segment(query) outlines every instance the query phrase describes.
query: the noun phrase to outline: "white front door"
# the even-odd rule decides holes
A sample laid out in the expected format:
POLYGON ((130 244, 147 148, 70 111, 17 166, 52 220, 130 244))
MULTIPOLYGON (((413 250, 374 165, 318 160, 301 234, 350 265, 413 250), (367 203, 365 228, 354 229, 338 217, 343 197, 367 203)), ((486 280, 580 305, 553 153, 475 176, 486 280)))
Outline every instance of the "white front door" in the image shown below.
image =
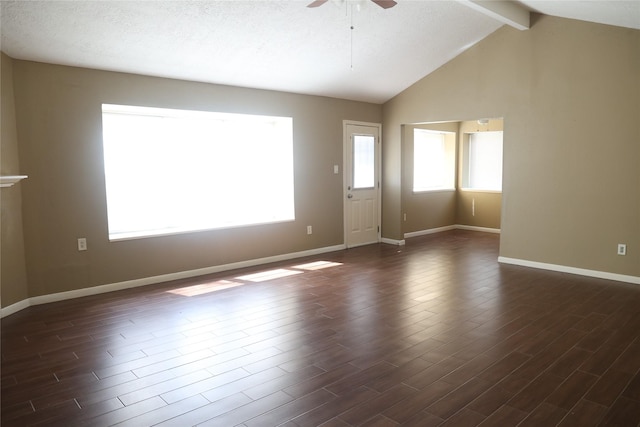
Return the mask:
POLYGON ((344 207, 345 243, 347 247, 353 247, 380 242, 380 124, 375 124, 344 121, 344 192, 345 202, 344 207))

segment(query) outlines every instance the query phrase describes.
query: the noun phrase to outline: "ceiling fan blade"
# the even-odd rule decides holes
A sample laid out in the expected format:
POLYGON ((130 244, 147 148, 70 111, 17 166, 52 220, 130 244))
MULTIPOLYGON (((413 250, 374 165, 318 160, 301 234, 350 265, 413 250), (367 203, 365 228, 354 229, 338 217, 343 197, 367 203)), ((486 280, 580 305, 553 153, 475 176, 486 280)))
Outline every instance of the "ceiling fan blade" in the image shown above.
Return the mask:
POLYGON ((328 1, 329 0, 315 0, 306 7, 313 8, 318 7, 322 5, 328 1))
MULTIPOLYGON (((385 9, 391 8, 397 4, 397 2, 393 0, 370 0, 379 6, 385 9)), ((317 1, 319 0, 315 0, 317 1)))

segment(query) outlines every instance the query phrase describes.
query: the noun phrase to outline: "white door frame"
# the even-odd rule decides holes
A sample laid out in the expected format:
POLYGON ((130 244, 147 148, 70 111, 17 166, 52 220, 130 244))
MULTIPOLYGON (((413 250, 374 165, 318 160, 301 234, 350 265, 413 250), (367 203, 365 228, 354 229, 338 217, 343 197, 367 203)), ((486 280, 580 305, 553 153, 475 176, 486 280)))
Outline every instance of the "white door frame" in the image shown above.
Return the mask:
POLYGON ((377 205, 377 242, 381 242, 381 215, 382 211, 381 196, 381 149, 382 127, 381 123, 377 123, 347 120, 343 120, 343 230, 344 236, 343 238, 345 247, 350 247, 348 238, 349 234, 349 224, 347 203, 349 191, 347 190, 351 168, 348 164, 350 143, 349 138, 350 136, 347 131, 348 125, 375 127, 378 132, 378 139, 376 145, 376 175, 378 178, 376 189, 377 205))

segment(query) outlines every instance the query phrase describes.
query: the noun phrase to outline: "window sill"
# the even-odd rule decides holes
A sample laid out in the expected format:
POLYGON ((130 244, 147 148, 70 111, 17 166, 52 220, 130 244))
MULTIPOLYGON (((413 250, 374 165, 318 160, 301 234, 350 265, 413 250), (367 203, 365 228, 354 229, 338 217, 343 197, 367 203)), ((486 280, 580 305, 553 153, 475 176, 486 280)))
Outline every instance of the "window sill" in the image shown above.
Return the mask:
POLYGON ((1 176, 0 179, 0 188, 4 188, 13 186, 15 184, 21 180, 27 178, 27 176, 23 175, 14 175, 12 176, 1 176))
POLYGON ((424 194, 434 193, 443 192, 454 192, 457 190, 454 188, 437 188, 439 189, 419 190, 413 190, 413 194, 415 195, 424 194))
POLYGON ((109 234, 109 241, 112 242, 143 239, 157 237, 169 236, 192 233, 208 232, 210 231, 232 229, 281 223, 294 222, 296 218, 284 218, 282 219, 267 221, 261 221, 243 224, 239 223, 235 224, 229 224, 206 227, 178 227, 167 229, 162 229, 126 232, 109 234))
POLYGON ((501 194, 502 192, 502 190, 494 190, 484 189, 464 188, 460 188, 460 191, 465 192, 485 193, 490 193, 501 194))

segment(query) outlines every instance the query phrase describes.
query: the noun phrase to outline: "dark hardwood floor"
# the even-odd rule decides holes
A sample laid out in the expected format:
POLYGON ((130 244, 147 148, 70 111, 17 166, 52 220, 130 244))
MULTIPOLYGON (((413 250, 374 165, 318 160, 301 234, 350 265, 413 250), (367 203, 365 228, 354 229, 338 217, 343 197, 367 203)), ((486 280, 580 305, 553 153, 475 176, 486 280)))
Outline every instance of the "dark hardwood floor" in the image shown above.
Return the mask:
POLYGON ((499 236, 469 231, 453 231, 408 240, 406 246, 374 245, 276 264, 27 308, 2 320, 2 426, 56 425, 73 426, 279 426, 486 426, 639 426, 640 418, 640 286, 497 264, 499 236))

